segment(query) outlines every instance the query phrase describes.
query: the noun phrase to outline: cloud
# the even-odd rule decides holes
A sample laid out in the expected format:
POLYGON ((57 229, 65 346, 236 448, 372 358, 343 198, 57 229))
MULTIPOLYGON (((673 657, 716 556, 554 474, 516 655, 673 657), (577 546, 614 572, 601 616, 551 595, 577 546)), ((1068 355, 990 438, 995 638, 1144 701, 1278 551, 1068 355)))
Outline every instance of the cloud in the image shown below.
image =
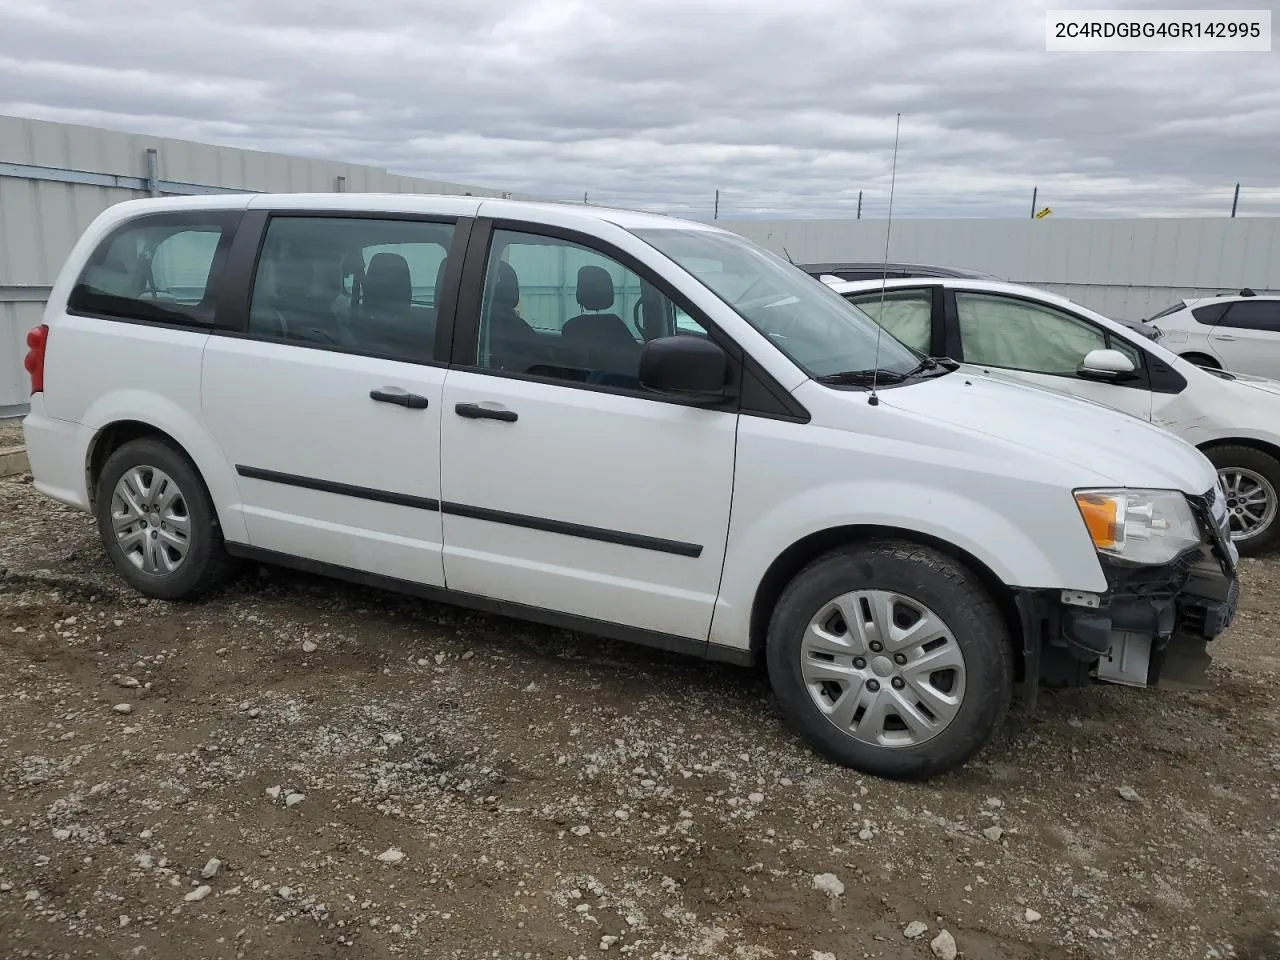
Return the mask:
MULTIPOLYGON (((1086 54, 1044 51, 1045 2, 1025 0, 792 0, 457 0, 389 0, 367 7, 324 0, 216 0, 155 10, 99 0, 0 0, 0 112, 368 164, 404 173, 555 197, 577 198, 706 218, 718 187, 723 215, 852 215, 861 189, 865 216, 884 216, 888 205, 895 113, 902 112, 894 216, 1026 216, 1033 186, 1058 216, 1226 214, 1235 181, 1243 182, 1241 213, 1280 215, 1280 178, 1274 162, 1280 125, 1280 53, 1086 54)), ((1129 1, 1124 7, 1204 7, 1204 3, 1129 1)))

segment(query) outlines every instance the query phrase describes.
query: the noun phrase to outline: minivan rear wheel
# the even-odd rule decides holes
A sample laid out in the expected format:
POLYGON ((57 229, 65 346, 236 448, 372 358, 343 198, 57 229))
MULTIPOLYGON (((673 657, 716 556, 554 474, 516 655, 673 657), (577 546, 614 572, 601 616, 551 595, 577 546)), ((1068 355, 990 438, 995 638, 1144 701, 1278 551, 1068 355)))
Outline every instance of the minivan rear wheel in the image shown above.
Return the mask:
POLYGON ((960 766, 990 740, 1004 718, 1012 698, 1013 662, 1009 628, 983 582, 969 569, 941 551, 904 541, 881 541, 838 549, 811 562, 788 585, 773 611, 767 637, 767 666, 774 691, 788 723, 833 760, 867 773, 896 778, 923 778, 960 766))
POLYGON ((166 442, 152 438, 142 438, 125 443, 106 458, 96 486, 96 514, 101 540, 114 567, 134 588, 151 597, 169 600, 195 599, 223 582, 232 564, 225 550, 212 500, 196 468, 185 455, 166 442))

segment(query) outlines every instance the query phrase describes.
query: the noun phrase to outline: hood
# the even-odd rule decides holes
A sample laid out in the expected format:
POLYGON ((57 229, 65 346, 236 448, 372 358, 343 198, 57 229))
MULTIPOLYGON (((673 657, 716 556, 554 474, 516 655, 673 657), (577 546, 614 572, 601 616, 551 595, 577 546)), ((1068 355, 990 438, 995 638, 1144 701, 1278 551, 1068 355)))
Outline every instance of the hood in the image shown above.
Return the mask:
POLYGON ((1229 371, 1227 376, 1223 376, 1218 372, 1208 368, 1205 372, 1225 384, 1237 384, 1273 395, 1280 396, 1280 381, 1272 379, 1229 371))
POLYGON ((1064 481, 1076 486, 1098 482, 1119 487, 1173 489, 1199 496, 1214 486, 1217 480, 1215 468, 1199 450, 1172 434, 1141 419, 1100 404, 1006 379, 963 365, 958 370, 936 378, 881 391, 881 403, 971 432, 991 437, 1069 468, 1063 471, 1064 481))

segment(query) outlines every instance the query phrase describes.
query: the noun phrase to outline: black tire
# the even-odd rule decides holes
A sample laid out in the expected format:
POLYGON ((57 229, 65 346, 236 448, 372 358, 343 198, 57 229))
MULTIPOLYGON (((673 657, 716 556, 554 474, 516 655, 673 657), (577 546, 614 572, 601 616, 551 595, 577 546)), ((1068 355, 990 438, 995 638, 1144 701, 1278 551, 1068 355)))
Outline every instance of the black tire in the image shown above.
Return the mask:
MULTIPOLYGON (((1280 496, 1280 460, 1256 448, 1234 444, 1230 444, 1208 448, 1204 453, 1219 472, 1236 468, 1248 470, 1261 476, 1270 484, 1273 496, 1280 496)), ((1272 551, 1280 545, 1280 511, 1277 511, 1264 529, 1247 539, 1232 539, 1242 556, 1254 556, 1272 551)))
POLYGON ((1198 366, 1214 369, 1222 369, 1220 362, 1207 354, 1195 353, 1180 354, 1180 357, 1198 366))
POLYGON ((147 596, 167 600, 193 600, 205 595, 224 583, 233 568, 232 560, 227 553, 211 497, 195 466, 186 455, 169 443, 155 438, 142 438, 125 443, 108 457, 101 471, 96 488, 96 514, 100 536, 107 554, 117 571, 130 585, 147 596), (138 467, 158 469, 168 475, 180 490, 189 526, 188 544, 185 556, 171 573, 148 573, 128 558, 115 533, 112 517, 113 493, 123 474, 138 467))
POLYGON ((1011 705, 1014 679, 1013 651, 1008 624, 978 576, 944 553, 908 541, 885 540, 839 548, 810 563, 790 582, 773 610, 768 631, 766 656, 771 684, 788 723, 829 758, 863 772, 889 778, 922 779, 962 765, 994 736, 1011 705), (810 621, 829 603, 849 591, 874 589, 895 592, 927 607, 943 620, 964 657, 965 691, 953 720, 938 733, 918 744, 883 746, 862 742, 837 727, 816 705, 802 676, 801 641, 810 621))

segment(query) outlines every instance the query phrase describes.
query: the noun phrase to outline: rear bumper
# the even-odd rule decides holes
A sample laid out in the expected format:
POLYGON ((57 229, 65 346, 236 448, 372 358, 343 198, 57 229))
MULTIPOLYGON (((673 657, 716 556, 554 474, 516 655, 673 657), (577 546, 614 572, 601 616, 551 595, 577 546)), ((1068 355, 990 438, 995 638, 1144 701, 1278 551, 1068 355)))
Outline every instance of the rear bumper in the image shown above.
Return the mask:
POLYGON ((45 416, 44 396, 36 393, 31 398, 30 410, 22 422, 26 451, 35 488, 42 493, 58 501, 86 511, 90 509, 87 492, 86 455, 92 433, 79 424, 45 416))

